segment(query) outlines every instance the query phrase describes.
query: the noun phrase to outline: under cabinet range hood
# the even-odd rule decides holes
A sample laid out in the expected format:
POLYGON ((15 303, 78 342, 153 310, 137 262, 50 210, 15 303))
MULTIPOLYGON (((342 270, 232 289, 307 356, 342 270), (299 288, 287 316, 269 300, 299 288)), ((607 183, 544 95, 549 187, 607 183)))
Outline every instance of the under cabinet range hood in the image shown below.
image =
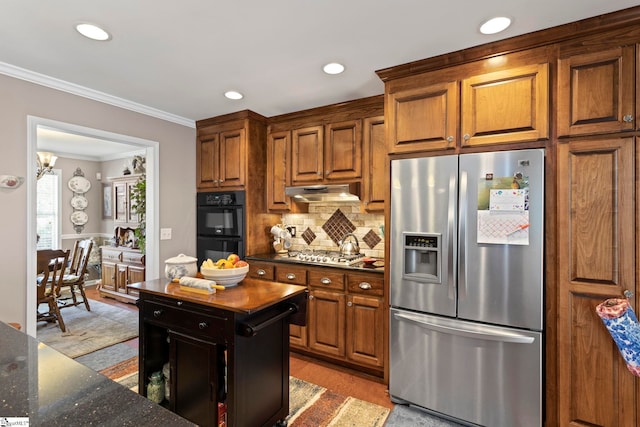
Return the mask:
POLYGON ((360 202, 360 185, 357 183, 349 184, 312 185, 308 186, 293 186, 285 188, 285 194, 291 197, 293 201, 307 203, 336 202, 360 202))

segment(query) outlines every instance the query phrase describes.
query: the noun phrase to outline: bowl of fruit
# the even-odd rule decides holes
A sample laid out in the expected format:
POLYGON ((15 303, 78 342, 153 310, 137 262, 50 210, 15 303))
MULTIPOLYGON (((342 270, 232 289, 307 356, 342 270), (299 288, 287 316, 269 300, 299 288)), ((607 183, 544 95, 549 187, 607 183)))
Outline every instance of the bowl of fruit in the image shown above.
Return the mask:
POLYGON ((222 258, 214 262, 210 259, 203 261, 201 265, 200 272, 205 279, 211 280, 216 282, 216 284, 228 287, 234 286, 236 285, 245 278, 249 270, 249 264, 245 261, 240 259, 238 255, 232 254, 226 258, 222 258))

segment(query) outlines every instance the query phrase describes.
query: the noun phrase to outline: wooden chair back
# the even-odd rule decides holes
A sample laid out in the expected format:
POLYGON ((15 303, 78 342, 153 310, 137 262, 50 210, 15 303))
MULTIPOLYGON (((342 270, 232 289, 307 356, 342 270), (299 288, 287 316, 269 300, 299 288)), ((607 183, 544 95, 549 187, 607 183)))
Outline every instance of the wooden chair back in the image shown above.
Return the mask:
POLYGON ((82 240, 79 240, 74 243, 74 246, 69 264, 68 274, 83 276, 86 274, 90 253, 92 249, 93 243, 92 239, 86 239, 82 240))
POLYGON ((65 270, 69 256, 69 250, 37 250, 37 265, 38 293, 37 291, 38 302, 47 302, 46 297, 52 294, 56 295, 59 294, 62 283, 65 270))
MULTIPOLYGON (((90 307, 84 288, 84 283, 91 251, 93 246, 93 239, 83 239, 85 240, 76 241, 74 245, 74 249, 68 269, 63 277, 61 286, 70 290, 72 303, 69 303, 69 298, 59 298, 60 308, 71 306, 75 306, 83 302, 88 312, 90 307), (80 302, 77 298, 78 294, 83 298, 80 302)), ((62 297, 61 293, 57 293, 57 297, 62 297)))
POLYGON ((63 333, 67 330, 57 304, 56 295, 62 285, 64 274, 69 256, 70 251, 56 250, 39 250, 37 253, 37 320, 56 321, 63 333), (44 303, 48 304, 48 312, 44 313, 38 310, 39 306, 44 303))

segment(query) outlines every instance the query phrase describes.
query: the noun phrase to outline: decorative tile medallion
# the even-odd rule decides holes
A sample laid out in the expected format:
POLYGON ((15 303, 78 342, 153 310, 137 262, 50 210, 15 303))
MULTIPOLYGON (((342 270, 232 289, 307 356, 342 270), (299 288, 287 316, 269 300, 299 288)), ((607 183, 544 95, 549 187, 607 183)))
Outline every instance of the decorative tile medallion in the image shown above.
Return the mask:
POLYGON ((372 249, 382 240, 376 232, 372 229, 371 228, 363 238, 363 241, 372 249))
POLYGON ((330 239, 337 245, 339 245, 341 240, 345 234, 352 233, 356 228, 350 220, 344 215, 340 209, 337 209, 334 213, 322 227, 322 228, 327 234, 330 239))
POLYGON ((316 234, 309 228, 307 228, 301 235, 304 240, 308 245, 312 243, 315 239, 316 238, 316 234))

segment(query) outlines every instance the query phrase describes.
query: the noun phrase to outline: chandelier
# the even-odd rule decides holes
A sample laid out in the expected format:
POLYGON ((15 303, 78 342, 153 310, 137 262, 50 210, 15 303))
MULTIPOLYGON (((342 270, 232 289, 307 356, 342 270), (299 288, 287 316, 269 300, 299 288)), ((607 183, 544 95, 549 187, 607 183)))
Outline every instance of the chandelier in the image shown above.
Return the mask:
POLYGON ((57 159, 57 158, 53 153, 49 152, 37 152, 37 165, 38 163, 37 172, 37 181, 41 178, 46 174, 51 172, 54 165, 57 159))

